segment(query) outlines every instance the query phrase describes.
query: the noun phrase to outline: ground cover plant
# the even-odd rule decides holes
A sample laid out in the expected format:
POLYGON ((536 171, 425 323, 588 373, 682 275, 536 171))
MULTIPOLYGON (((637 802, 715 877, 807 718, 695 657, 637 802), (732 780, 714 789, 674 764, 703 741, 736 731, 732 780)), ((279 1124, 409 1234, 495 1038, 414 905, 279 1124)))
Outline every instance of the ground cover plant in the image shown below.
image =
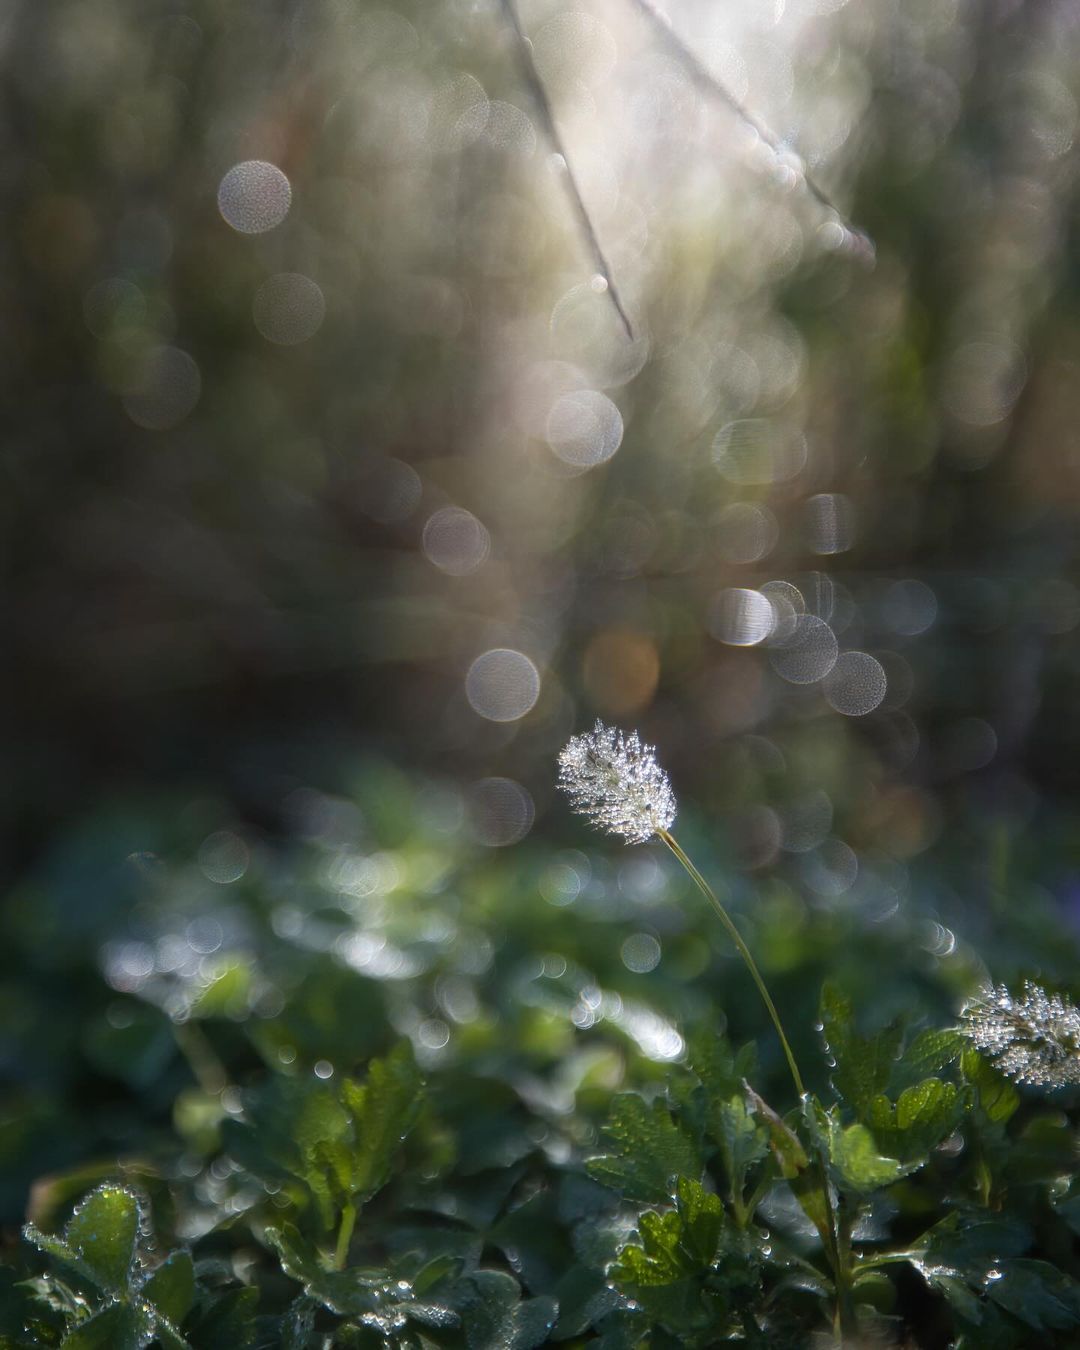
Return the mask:
MULTIPOLYGON (((7 1244, 0 1333, 6 1346, 601 1346, 880 1344, 995 1346, 1074 1345, 1080 1323, 1075 1097, 1078 1016, 1067 999, 1033 986, 988 987, 983 958, 959 935, 930 954, 917 902, 880 916, 845 905, 801 917, 792 896, 763 895, 729 923, 747 926, 777 999, 762 1002, 754 958, 745 966, 680 865, 612 840, 557 852, 525 844, 493 855, 460 847, 439 789, 371 765, 348 799, 311 799, 301 836, 278 842, 219 830, 195 865, 174 827, 159 820, 160 855, 135 857, 103 883, 89 924, 101 961, 86 958, 87 932, 63 934, 50 890, 39 881, 9 901, 21 1016, 40 1020, 34 1069, 3 1139, 9 1213, 32 1178, 31 1223, 7 1244), (45 1017, 57 971, 63 971, 68 1017, 45 1017), (773 1015, 793 1032, 781 1043, 773 1015)), ((676 800, 651 748, 601 727, 567 746, 562 773, 578 804, 607 830, 670 841, 676 800)), ((1073 958, 1046 913, 1024 916, 984 954, 992 967, 1064 971, 1073 958)), ((725 872, 701 820, 680 825, 722 877, 725 872)), ((108 822, 113 845, 149 824, 131 812, 108 822)))
POLYGON ((1080 29, 1076 0, 132 0, 10 0, 0 8, 0 142, 11 209, 0 213, 0 317, 8 398, 0 443, 5 578, 0 940, 0 1350, 527 1350, 531 1347, 966 1350, 1080 1347, 1080 721, 1074 714, 1080 669, 1080 327, 1080 29))

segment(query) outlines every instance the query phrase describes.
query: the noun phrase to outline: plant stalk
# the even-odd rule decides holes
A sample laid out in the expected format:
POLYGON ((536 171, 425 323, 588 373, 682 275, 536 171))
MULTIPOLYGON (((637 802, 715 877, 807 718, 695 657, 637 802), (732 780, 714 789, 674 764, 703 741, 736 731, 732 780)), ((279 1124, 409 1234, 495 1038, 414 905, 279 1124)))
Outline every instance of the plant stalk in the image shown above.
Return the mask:
POLYGON ((347 1203, 343 1210, 339 1227, 335 1251, 334 1264, 336 1270, 341 1270, 345 1268, 349 1247, 357 1216, 356 1207, 351 1203, 347 1203))
POLYGON ((775 1006, 751 953, 733 921, 713 890, 671 833, 666 830, 660 830, 659 837, 674 854, 715 911, 752 977, 771 1019, 780 1041, 797 1095, 800 1101, 806 1096, 805 1086, 775 1006))
MULTIPOLYGON (((712 888, 670 832, 664 828, 656 833, 675 856, 714 910, 752 977, 778 1036, 799 1101, 804 1105, 808 1099, 804 1083, 774 1003, 751 953, 733 921, 712 888)), ((842 1250, 841 1231, 830 1193, 827 1173, 824 1161, 816 1148, 812 1151, 816 1158, 825 1205, 828 1215, 830 1240, 824 1244, 834 1276, 837 1301, 835 1310, 834 1333, 837 1344, 842 1346, 855 1330, 850 1288, 851 1281, 850 1260, 842 1250)), ((845 1250, 850 1254, 850 1235, 845 1233, 847 1240, 845 1250)))

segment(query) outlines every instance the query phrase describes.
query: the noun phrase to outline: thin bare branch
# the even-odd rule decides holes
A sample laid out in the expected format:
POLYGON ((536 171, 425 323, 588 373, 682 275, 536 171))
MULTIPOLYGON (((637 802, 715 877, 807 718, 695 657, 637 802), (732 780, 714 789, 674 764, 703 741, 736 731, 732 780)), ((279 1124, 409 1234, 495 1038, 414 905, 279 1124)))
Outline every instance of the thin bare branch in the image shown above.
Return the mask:
MULTIPOLYGON (((729 108, 745 124, 750 127, 779 159, 783 160, 789 154, 781 141, 763 121, 735 96, 686 44, 651 0, 630 0, 646 17, 704 91, 729 108)), ((854 252, 868 261, 872 261, 875 253, 873 242, 867 234, 847 221, 842 211, 807 170, 804 164, 800 164, 799 173, 808 191, 841 225, 854 252)))
POLYGON ((555 121, 553 110, 534 58, 531 43, 524 30, 514 0, 503 0, 503 8, 516 37, 516 43, 524 76, 538 107, 546 134, 553 148, 563 162, 571 202, 597 271, 606 283, 608 294, 629 339, 634 340, 633 326, 615 285, 613 276, 589 213, 584 201, 555 121))

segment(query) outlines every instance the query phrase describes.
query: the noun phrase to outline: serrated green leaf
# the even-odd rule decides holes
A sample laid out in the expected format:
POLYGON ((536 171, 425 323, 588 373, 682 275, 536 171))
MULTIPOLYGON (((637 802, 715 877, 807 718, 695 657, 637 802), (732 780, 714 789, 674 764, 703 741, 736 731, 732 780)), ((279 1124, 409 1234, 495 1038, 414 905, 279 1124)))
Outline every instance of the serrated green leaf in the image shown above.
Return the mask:
MULTIPOLYGON (((311 1148, 308 1156, 313 1172, 317 1170, 321 1175, 321 1179, 331 1183, 327 1190, 335 1189, 340 1193, 343 1203, 351 1199, 353 1192, 353 1176, 354 1158, 353 1147, 341 1138, 318 1140, 311 1148)), ((309 1185, 312 1178, 309 1173, 309 1185)), ((325 1188, 320 1184, 320 1191, 325 1188)))
POLYGON ((735 1195, 741 1195, 747 1170, 767 1155, 769 1147, 767 1130, 751 1114, 742 1095, 718 1105, 715 1115, 717 1138, 725 1171, 735 1195))
POLYGON ((705 1191, 699 1182, 681 1177, 677 1184, 675 1209, 662 1214, 647 1210, 639 1219, 640 1246, 632 1244, 623 1248, 610 1274, 619 1286, 649 1287, 670 1284, 687 1277, 704 1274, 714 1261, 725 1222, 725 1213, 718 1197, 705 1191))
POLYGON ((61 1350, 145 1350, 154 1336, 155 1324, 152 1313, 136 1304, 114 1303, 79 1325, 61 1341, 61 1350))
POLYGON ((889 1084, 890 1092, 895 1095, 912 1085, 931 1077, 940 1077, 944 1070, 958 1062, 964 1050, 970 1043, 958 1030, 951 1028, 931 1028, 920 1033, 904 1051, 900 1059, 895 1062, 889 1084))
POLYGON ((741 1086, 744 1079, 752 1077, 756 1059, 756 1046, 751 1042, 735 1054, 726 1038, 705 1027, 699 1027, 690 1035, 688 1042, 688 1063, 704 1088, 711 1104, 721 1103, 741 1094, 741 1086))
POLYGON ((653 1203, 662 1203, 670 1198, 676 1176, 700 1177, 703 1165, 694 1143, 673 1119, 665 1105, 658 1101, 649 1106, 637 1094, 621 1094, 613 1099, 609 1118, 603 1129, 603 1136, 612 1148, 610 1152, 589 1160, 586 1165, 590 1176, 631 1199, 653 1203))
POLYGON ((924 1160, 931 1150, 955 1129, 967 1105, 966 1095, 953 1084, 931 1077, 903 1090, 895 1103, 882 1096, 875 1098, 867 1114, 867 1119, 879 1147, 883 1152, 904 1162, 924 1160))
POLYGON ((419 1115, 423 1094, 423 1083, 408 1041, 402 1041, 384 1059, 371 1061, 364 1085, 346 1080, 342 1087, 343 1100, 353 1120, 355 1139, 351 1186, 357 1202, 362 1204, 384 1186, 389 1178, 392 1164, 404 1139, 414 1126, 419 1115))
POLYGON ((194 1299, 195 1285, 194 1266, 190 1255, 184 1251, 177 1251, 168 1256, 153 1272, 141 1288, 142 1296, 154 1305, 158 1312, 177 1327, 181 1325, 191 1308, 194 1299))
POLYGON ((64 1241, 93 1275, 100 1288, 118 1296, 127 1291, 133 1276, 140 1219, 140 1203, 134 1193, 124 1187, 106 1183, 86 1197, 76 1209, 65 1230, 64 1241))
POLYGON ((639 1241, 623 1247, 609 1277, 619 1291, 638 1302, 655 1319, 673 1333, 685 1335, 709 1326, 722 1310, 722 1301, 707 1281, 718 1257, 727 1220, 721 1201, 692 1179, 680 1178, 676 1189, 676 1209, 663 1213, 648 1211, 639 1217, 639 1241))
POLYGON ((902 1036, 901 1027, 893 1026, 871 1037, 864 1037, 855 1032, 853 1012, 850 1000, 832 982, 826 982, 822 992, 820 1014, 826 1043, 835 1063, 831 1077, 834 1088, 860 1119, 864 1119, 874 1098, 883 1092, 893 1073, 902 1036))

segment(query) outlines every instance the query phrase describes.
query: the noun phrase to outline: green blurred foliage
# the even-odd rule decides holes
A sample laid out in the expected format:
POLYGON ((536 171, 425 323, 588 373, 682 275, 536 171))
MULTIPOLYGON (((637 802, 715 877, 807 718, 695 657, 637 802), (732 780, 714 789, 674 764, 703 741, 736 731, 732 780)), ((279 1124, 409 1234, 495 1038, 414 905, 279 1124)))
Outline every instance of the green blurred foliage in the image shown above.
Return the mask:
POLYGON ((1077 156, 1079 34, 1073 5, 811 0, 748 7, 671 0, 670 22, 731 97, 698 80, 633 0, 521 0, 521 14, 567 158, 635 330, 628 340, 594 265, 501 3, 421 0, 12 0, 0 15, 4 378, 3 516, 9 720, 1 801, 10 824, 0 958, 0 1346, 380 1347, 805 1345, 826 1332, 838 1300, 828 1245, 854 1243, 846 1316, 872 1343, 983 1348, 1077 1343, 1076 1100, 1015 1087, 953 1031, 961 1000, 985 980, 1036 979, 1077 996, 1078 533, 1077 156), (597 715, 656 741, 680 796, 679 838, 716 882, 772 988, 811 1092, 797 1104, 751 981, 667 859, 586 839, 553 804, 554 754, 597 715), (874 242, 873 266, 808 184, 807 173, 874 242), (779 156, 733 104, 776 132, 779 156))

